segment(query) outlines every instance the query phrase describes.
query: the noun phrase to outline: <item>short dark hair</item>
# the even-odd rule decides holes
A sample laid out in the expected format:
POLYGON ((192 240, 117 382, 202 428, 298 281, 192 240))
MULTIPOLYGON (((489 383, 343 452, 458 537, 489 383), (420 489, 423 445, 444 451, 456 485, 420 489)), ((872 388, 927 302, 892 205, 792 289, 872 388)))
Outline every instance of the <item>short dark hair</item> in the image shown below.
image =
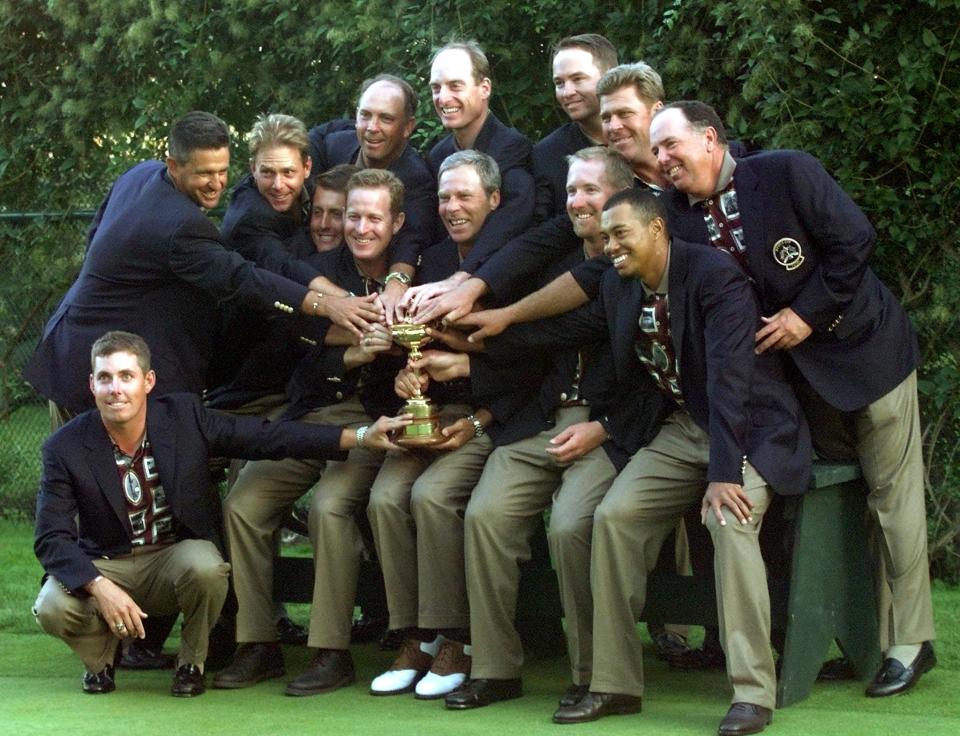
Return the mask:
POLYGON ((168 137, 168 155, 181 165, 188 163, 194 150, 206 150, 228 148, 230 143, 229 128, 223 120, 213 114, 202 111, 192 111, 175 121, 170 130, 168 137))
POLYGON ((449 50, 460 50, 465 52, 471 61, 474 82, 479 85, 485 78, 489 79, 491 74, 490 64, 484 51, 476 40, 471 39, 460 41, 451 41, 445 44, 434 52, 430 60, 430 67, 442 52, 449 50))
POLYGON ((712 106, 700 101, 681 100, 671 102, 655 113, 654 117, 669 109, 679 109, 695 132, 702 135, 707 128, 711 127, 716 130, 718 143, 724 146, 728 146, 728 138, 722 121, 712 106))
POLYGON ((368 168, 356 172, 349 178, 346 189, 348 197, 350 191, 361 188, 366 189, 385 188, 389 193, 391 215, 395 218, 399 216, 402 211, 404 194, 404 186, 402 182, 397 176, 387 169, 372 169, 368 168))
POLYGON ((339 192, 345 194, 347 189, 347 183, 351 176, 362 169, 354 164, 339 164, 325 171, 320 173, 314 178, 313 182, 316 189, 324 189, 339 192))
POLYGON ((151 354, 148 346, 142 337, 133 333, 117 330, 107 332, 95 341, 91 348, 91 371, 95 370, 95 362, 97 357, 105 357, 120 352, 126 352, 135 356, 140 367, 145 375, 151 370, 151 354))
POLYGON ((645 187, 631 187, 613 194, 606 202, 603 207, 603 211, 609 210, 621 204, 628 204, 646 225, 656 218, 662 219, 666 226, 667 220, 667 212, 661 197, 645 187))
POLYGON ((556 42, 551 51, 551 62, 559 51, 570 48, 578 48, 586 51, 591 54, 596 65, 600 72, 604 73, 619 64, 617 51, 613 44, 605 37, 599 34, 585 33, 565 37, 556 42))
POLYGON ((381 82, 389 83, 397 87, 401 92, 404 102, 404 116, 408 120, 416 116, 417 97, 413 88, 407 81, 393 74, 383 73, 371 78, 365 79, 361 85, 358 97, 358 106, 359 104, 359 98, 374 84, 381 82))

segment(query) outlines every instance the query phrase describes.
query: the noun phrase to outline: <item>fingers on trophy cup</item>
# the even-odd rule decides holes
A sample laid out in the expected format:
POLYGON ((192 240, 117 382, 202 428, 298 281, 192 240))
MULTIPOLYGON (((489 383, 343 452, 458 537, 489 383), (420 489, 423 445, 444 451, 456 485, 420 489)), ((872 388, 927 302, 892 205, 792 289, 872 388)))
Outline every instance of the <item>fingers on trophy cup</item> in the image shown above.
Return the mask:
MULTIPOLYGON (((395 441, 405 447, 426 447, 443 442, 446 438, 440 432, 439 416, 436 408, 429 398, 423 396, 418 387, 415 394, 406 401, 403 412, 413 415, 412 423, 404 427, 401 437, 395 441)), ((410 351, 410 359, 416 361, 423 357, 419 347, 427 340, 426 324, 396 323, 390 327, 393 340, 402 347, 410 351)), ((414 368, 415 374, 419 380, 420 369, 414 368)))

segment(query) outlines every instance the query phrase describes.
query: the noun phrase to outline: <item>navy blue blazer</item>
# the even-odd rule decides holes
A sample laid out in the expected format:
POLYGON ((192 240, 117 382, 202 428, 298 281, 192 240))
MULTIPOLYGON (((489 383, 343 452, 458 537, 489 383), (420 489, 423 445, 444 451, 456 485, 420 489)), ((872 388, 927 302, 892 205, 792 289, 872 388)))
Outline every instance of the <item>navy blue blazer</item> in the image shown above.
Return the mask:
POLYGON ((573 121, 568 121, 544 137, 532 148, 532 162, 533 174, 536 186, 536 200, 534 216, 534 223, 541 223, 557 215, 566 215, 566 182, 569 166, 565 157, 594 144, 583 132, 579 125, 573 121))
MULTIPOLYGON (((391 263, 400 262, 416 266, 422 251, 441 237, 442 228, 438 220, 437 186, 435 177, 427 163, 413 147, 407 144, 399 158, 387 168, 404 183, 404 196, 403 209, 405 216, 404 225, 391 241, 390 250, 391 263)), ((355 129, 330 131, 324 126, 316 126, 309 131, 314 172, 319 173, 339 164, 355 164, 360 153, 360 146, 355 129)))
POLYGON ((221 225, 221 233, 225 246, 260 266, 306 286, 317 274, 316 270, 293 256, 287 243, 309 219, 308 207, 301 207, 299 218, 293 211, 277 212, 260 193, 252 174, 247 174, 231 192, 229 204, 221 225))
MULTIPOLYGON (((745 275, 730 255, 672 238, 668 284, 670 325, 679 369, 679 382, 686 411, 710 437, 710 459, 706 480, 742 484, 743 462, 748 459, 775 491, 784 495, 804 493, 810 482, 812 448, 808 426, 793 391, 785 379, 779 357, 772 354, 755 355, 753 338, 759 322, 755 296, 745 275)), ((635 353, 643 285, 636 279, 623 279, 611 268, 604 274, 599 298, 577 310, 543 322, 529 324, 524 340, 532 350, 595 339, 598 333, 609 332, 617 380, 625 384, 645 370, 635 353)))
POLYGON ((195 203, 178 191, 168 177, 164 163, 153 161, 137 164, 116 180, 91 231, 85 260, 77 278, 46 325, 39 345, 22 373, 42 395, 76 414, 94 406, 88 383, 91 344, 108 330, 125 330, 141 335, 150 347, 158 377, 156 395, 178 391, 201 393, 214 342, 218 301, 231 301, 281 313, 298 310, 306 294, 306 288, 260 268, 225 248, 215 226, 195 203))
MULTIPOLYGON (((763 151, 738 159, 734 177, 746 245, 746 257, 764 316, 790 305, 814 330, 805 341, 786 352, 803 375, 826 402, 843 411, 856 411, 880 398, 904 380, 920 364, 916 335, 903 307, 867 265, 875 244, 875 232, 863 213, 813 156, 800 151, 763 151), (776 244, 786 237, 795 242, 803 259, 787 256, 776 244)), ((694 242, 709 243, 701 206, 691 206, 685 194, 673 190, 665 200, 669 210, 671 233, 694 242)))
MULTIPOLYGON (((205 409, 194 394, 172 394, 148 399, 147 432, 161 482, 175 517, 178 538, 197 538, 212 541, 222 549, 219 505, 210 492, 208 458, 217 455, 255 459, 277 459, 288 457, 343 459, 347 456, 339 450, 341 428, 292 422, 269 422, 255 417, 233 417, 205 409)), ((47 575, 52 575, 68 589, 76 591, 99 574, 91 559, 125 554, 131 551, 132 532, 111 442, 97 410, 78 415, 45 441, 42 452, 43 468, 37 500, 35 536, 35 552, 47 575)))
MULTIPOLYGON (((498 164, 502 180, 500 206, 488 218, 478 240, 461 266, 462 271, 472 273, 507 242, 527 229, 532 221, 535 199, 535 186, 530 170, 531 142, 515 129, 505 125, 490 111, 473 145, 474 149, 490 155, 498 164)), ((429 162, 435 176, 445 158, 458 150, 454 137, 451 133, 435 144, 429 154, 429 162)))

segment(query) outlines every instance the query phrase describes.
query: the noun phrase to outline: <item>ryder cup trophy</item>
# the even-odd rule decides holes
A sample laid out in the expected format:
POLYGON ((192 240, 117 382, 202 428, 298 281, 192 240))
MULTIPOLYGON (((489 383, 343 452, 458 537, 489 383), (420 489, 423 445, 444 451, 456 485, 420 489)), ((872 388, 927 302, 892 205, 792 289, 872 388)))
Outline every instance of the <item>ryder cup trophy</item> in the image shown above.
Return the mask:
MULTIPOLYGON (((426 447, 443 442, 446 438, 440 433, 439 418, 435 407, 429 399, 421 394, 418 387, 416 394, 406 401, 403 412, 414 415, 412 423, 404 428, 402 436, 397 440, 397 444, 406 447, 426 447)), ((395 342, 410 351, 410 359, 419 360, 422 356, 419 348, 427 338, 426 325, 410 323, 397 323, 390 327, 392 337, 395 342)), ((419 379, 420 371, 415 368, 415 373, 419 379)))

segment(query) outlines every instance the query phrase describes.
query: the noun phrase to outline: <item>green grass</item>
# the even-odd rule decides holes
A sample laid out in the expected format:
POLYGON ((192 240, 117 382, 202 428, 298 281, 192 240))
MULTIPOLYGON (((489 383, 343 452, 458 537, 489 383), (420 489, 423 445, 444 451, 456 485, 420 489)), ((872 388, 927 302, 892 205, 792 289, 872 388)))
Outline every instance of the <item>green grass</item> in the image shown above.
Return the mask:
MULTIPOLYGON (((41 570, 31 554, 31 531, 26 524, 0 521, 0 734, 23 736, 64 732, 73 736, 141 733, 146 735, 178 733, 266 736, 292 734, 403 736, 407 734, 509 736, 562 733, 548 721, 568 677, 565 660, 558 658, 530 662, 523 668, 526 697, 473 712, 447 712, 440 703, 415 701, 412 697, 374 698, 366 694, 369 681, 388 666, 394 655, 370 645, 353 647, 358 673, 358 684, 330 694, 301 699, 283 697, 283 680, 272 680, 243 691, 211 691, 196 700, 175 700, 168 695, 170 672, 119 672, 117 693, 99 697, 86 696, 79 690, 80 664, 61 642, 39 633, 30 611, 41 570)), ((779 736, 853 736, 895 733, 899 736, 932 736, 960 734, 960 701, 955 694, 960 681, 960 590, 937 585, 934 594, 939 664, 912 694, 891 699, 871 700, 862 696, 862 683, 817 684, 810 699, 778 712, 769 733, 779 736)), ((570 729, 582 734, 650 734, 703 736, 713 733, 728 704, 728 687, 722 673, 677 673, 650 658, 643 715, 610 718, 570 729)), ((305 648, 286 648, 287 672, 296 674, 310 656, 305 648)), ((304 619, 304 607, 293 607, 294 616, 304 619)))

